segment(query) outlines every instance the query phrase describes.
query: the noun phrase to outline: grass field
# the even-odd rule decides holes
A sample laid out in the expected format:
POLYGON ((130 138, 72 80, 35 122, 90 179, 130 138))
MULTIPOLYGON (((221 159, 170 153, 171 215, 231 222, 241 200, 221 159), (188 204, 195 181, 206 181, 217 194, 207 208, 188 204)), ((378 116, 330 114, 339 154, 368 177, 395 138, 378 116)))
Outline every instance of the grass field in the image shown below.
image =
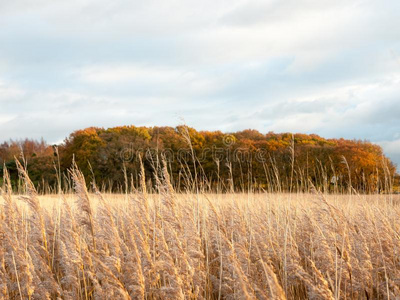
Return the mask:
POLYGON ((315 191, 309 194, 176 194, 169 182, 166 172, 159 180, 157 195, 148 193, 145 188, 122 195, 88 193, 83 177, 77 169, 72 172, 76 194, 44 196, 38 196, 23 169, 21 173, 26 185, 26 195, 20 196, 12 195, 6 178, 2 193, 0 225, 0 299, 400 299, 400 217, 399 196, 385 195, 323 195, 315 191))

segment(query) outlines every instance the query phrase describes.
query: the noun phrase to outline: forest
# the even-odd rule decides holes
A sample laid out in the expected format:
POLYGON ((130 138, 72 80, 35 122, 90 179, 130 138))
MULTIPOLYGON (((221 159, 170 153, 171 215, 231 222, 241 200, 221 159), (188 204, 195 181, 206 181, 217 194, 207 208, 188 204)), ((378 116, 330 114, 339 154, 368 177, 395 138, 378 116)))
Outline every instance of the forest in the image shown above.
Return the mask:
POLYGON ((105 192, 132 192, 139 184, 139 175, 142 165, 147 179, 146 185, 150 191, 156 185, 154 173, 160 164, 165 164, 171 176, 171 183, 177 191, 184 191, 241 192, 250 191, 287 192, 308 192, 311 184, 326 192, 353 193, 381 193, 398 192, 400 179, 395 166, 384 154, 380 146, 367 141, 339 139, 326 139, 315 134, 269 133, 263 134, 255 130, 246 130, 227 134, 220 131, 198 131, 187 126, 167 127, 148 127, 123 126, 106 129, 92 127, 73 132, 60 145, 49 145, 43 140, 12 140, 0 144, 0 166, 9 170, 14 190, 24 189, 18 178, 16 159, 25 164, 32 181, 40 193, 51 193, 57 190, 58 184, 65 192, 72 189, 69 171, 73 160, 80 169, 88 182, 94 182, 105 192))

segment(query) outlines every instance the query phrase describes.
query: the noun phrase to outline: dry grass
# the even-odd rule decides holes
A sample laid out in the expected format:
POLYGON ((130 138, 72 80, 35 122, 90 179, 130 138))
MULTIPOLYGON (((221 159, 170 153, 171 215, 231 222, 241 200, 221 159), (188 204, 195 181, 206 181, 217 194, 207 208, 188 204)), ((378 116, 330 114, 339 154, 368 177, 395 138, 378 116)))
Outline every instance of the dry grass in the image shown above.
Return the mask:
POLYGON ((125 195, 89 194, 78 170, 74 169, 71 175, 75 182, 76 194, 39 197, 21 169, 29 193, 23 196, 12 196, 7 180, 2 190, 3 201, 0 212, 0 299, 313 299, 399 299, 400 295, 400 224, 398 199, 388 196, 324 196, 318 193, 306 194, 175 194, 165 173, 159 177, 159 194, 149 194, 143 189, 125 195))

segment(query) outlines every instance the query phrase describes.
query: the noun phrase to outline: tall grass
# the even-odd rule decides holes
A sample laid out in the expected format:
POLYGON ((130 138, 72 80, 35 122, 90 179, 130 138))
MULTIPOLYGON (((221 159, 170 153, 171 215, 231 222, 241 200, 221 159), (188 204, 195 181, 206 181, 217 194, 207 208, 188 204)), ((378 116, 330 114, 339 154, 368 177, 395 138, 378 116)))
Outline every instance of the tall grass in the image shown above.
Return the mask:
POLYGON ((120 196, 100 193, 94 185, 93 193, 88 193, 86 181, 75 165, 70 171, 75 195, 63 195, 44 197, 38 195, 23 166, 18 166, 26 191, 24 195, 13 195, 8 174, 5 169, 0 216, 0 299, 246 299, 400 299, 400 226, 399 209, 394 198, 386 196, 324 195, 312 188, 314 194, 254 193, 207 194, 200 192, 176 193, 170 182, 167 166, 160 163, 154 175, 157 183, 156 193, 147 192, 143 168, 140 174, 141 188, 125 188, 125 194, 120 196))

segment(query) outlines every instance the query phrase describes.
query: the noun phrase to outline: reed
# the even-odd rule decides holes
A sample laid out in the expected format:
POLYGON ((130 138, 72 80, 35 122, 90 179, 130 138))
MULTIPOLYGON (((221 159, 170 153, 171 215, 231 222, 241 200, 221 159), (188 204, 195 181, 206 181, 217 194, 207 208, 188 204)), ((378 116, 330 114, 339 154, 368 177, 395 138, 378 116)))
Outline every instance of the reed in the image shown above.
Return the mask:
MULTIPOLYGON (((18 165, 25 195, 12 195, 9 177, 6 168, 4 173, 0 214, 0 299, 237 299, 396 299, 400 297, 399 233, 400 227, 398 196, 380 195, 336 194, 328 195, 319 191, 306 181, 301 184, 309 186, 313 193, 234 193, 206 193, 192 184, 186 193, 177 193, 170 181, 167 164, 161 161, 153 174, 157 184, 155 191, 147 189, 143 167, 140 176, 141 188, 128 187, 127 175, 124 195, 101 193, 95 185, 88 193, 87 183, 75 165, 70 172, 75 193, 39 196, 23 166, 18 165)), ((267 170, 268 180, 280 182, 277 175, 267 170)), ((292 167, 292 176, 297 171, 292 167)))

